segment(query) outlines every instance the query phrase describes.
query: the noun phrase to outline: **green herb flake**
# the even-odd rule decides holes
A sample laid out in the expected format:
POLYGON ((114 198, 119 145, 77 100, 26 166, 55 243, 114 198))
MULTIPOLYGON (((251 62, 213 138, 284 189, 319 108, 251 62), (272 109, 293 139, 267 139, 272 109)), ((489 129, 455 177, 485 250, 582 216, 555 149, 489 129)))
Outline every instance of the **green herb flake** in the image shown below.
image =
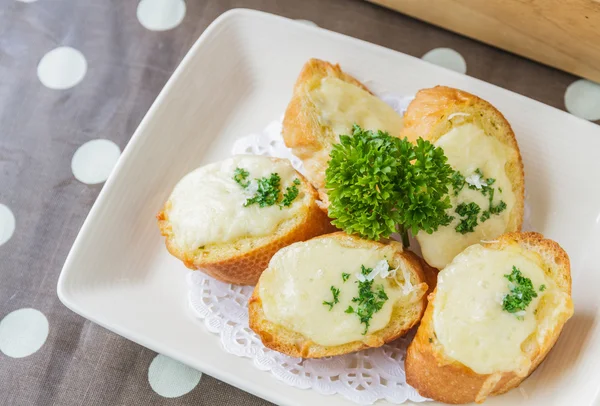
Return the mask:
MULTIPOLYGON (((385 302, 389 299, 382 285, 377 286, 376 290, 373 292, 373 280, 366 280, 362 283, 359 279, 358 284, 358 295, 351 300, 358 305, 355 310, 351 305, 346 309, 346 313, 354 313, 360 318, 360 323, 366 325, 363 334, 365 336, 370 325, 370 321, 375 313, 382 309, 385 302)), ((361 264, 361 274, 367 276, 372 270, 372 268, 368 268, 361 264)))
POLYGON ((344 283, 345 282, 349 279, 350 275, 349 273, 342 273, 342 278, 344 283))
MULTIPOLYGON (((520 270, 513 266, 512 269, 512 273, 504 275, 510 283, 509 286, 511 290, 509 294, 505 295, 502 305, 502 309, 510 313, 516 313, 522 311, 524 311, 531 302, 537 295, 533 286, 531 279, 523 276, 520 270)), ((523 316, 517 316, 518 320, 523 320, 523 316)))
POLYGON ((448 163, 442 149, 423 139, 418 139, 416 145, 405 139, 396 138, 383 131, 374 132, 364 130, 355 124, 351 135, 340 135, 340 142, 334 145, 330 154, 331 159, 326 174, 325 184, 330 202, 328 213, 334 225, 351 234, 357 234, 365 238, 376 240, 389 237, 393 233, 398 232, 402 235, 404 246, 408 245, 408 229, 414 235, 421 230, 430 234, 437 230, 440 225, 449 223, 449 217, 445 211, 451 207, 448 191, 452 183, 451 177, 454 171, 448 163))
POLYGON ((283 196, 283 199, 280 204, 280 208, 287 207, 289 207, 297 196, 298 196, 299 192, 298 186, 300 185, 300 180, 296 178, 293 182, 293 185, 286 188, 285 192, 283 196))
POLYGON ((433 339, 430 337, 429 339, 429 343, 433 343, 433 339))
POLYGON ((331 311, 334 305, 338 303, 339 303, 339 298, 340 290, 332 285, 330 288, 331 291, 333 296, 333 300, 331 301, 323 301, 322 305, 326 305, 329 306, 329 311, 331 311))
POLYGON ((546 287, 543 283, 541 286, 540 284, 539 291, 542 292, 546 289, 546 287))
POLYGON ((476 203, 472 202, 467 204, 461 203, 456 207, 455 211, 461 218, 460 223, 456 226, 455 230, 462 234, 473 232, 478 223, 477 217, 480 211, 480 207, 476 203))
POLYGON ((453 191, 454 196, 457 196, 462 189, 464 188, 465 182, 465 177, 458 171, 454 171, 454 172, 451 177, 451 184, 453 191))
POLYGON ((248 171, 242 168, 237 167, 234 171, 234 175, 233 177, 234 181, 244 188, 247 188, 250 183, 247 179, 249 175, 248 171))
POLYGON ((278 202, 280 194, 280 185, 281 177, 276 173, 272 173, 269 178, 265 177, 256 180, 257 182, 257 190, 256 194, 245 202, 244 206, 247 207, 253 204, 258 204, 261 208, 274 205, 278 202))
POLYGON ((504 211, 507 207, 506 203, 504 201, 500 201, 498 205, 494 206, 491 206, 490 209, 489 209, 492 214, 499 214, 504 211))

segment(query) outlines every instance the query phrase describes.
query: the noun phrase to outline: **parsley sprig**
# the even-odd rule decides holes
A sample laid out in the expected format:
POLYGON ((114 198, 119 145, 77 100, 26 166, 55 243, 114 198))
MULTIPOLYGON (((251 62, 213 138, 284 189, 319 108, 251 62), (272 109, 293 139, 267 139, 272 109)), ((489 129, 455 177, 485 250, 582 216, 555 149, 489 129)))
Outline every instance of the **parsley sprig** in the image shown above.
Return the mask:
MULTIPOLYGON (((360 323, 365 325, 363 336, 367 333, 373 314, 381 310, 388 297, 382 285, 378 285, 376 291, 373 291, 373 284, 374 280, 365 279, 364 281, 357 281, 358 285, 358 296, 353 298, 352 302, 356 303, 356 309, 349 305, 345 312, 350 314, 354 313, 360 318, 360 323)), ((361 274, 365 276, 369 275, 373 269, 361 265, 361 274)))
POLYGON ((408 230, 415 234, 421 230, 431 233, 437 230, 439 226, 449 224, 452 219, 445 211, 452 206, 448 196, 448 189, 451 183, 451 176, 454 172, 448 163, 442 149, 425 140, 419 139, 415 145, 405 139, 396 138, 381 130, 375 133, 354 125, 352 135, 340 135, 340 144, 335 144, 330 154, 331 159, 326 172, 326 187, 330 203, 328 210, 333 224, 347 232, 375 240, 388 237, 395 232, 401 232, 404 245, 408 245, 408 230))
MULTIPOLYGON (((526 309, 534 298, 538 296, 533 286, 531 279, 528 278, 522 275, 521 271, 513 265, 511 274, 503 275, 511 284, 511 288, 510 293, 504 296, 502 305, 502 309, 510 313, 517 313, 526 309)), ((542 285, 540 287, 540 291, 544 290, 546 286, 542 285)), ((518 317, 522 319, 522 315, 518 317)))
POLYGON ((331 291, 333 296, 333 300, 331 301, 323 301, 323 305, 325 305, 329 306, 329 310, 331 311, 334 305, 338 303, 339 303, 339 299, 340 289, 335 287, 332 285, 330 288, 331 291))

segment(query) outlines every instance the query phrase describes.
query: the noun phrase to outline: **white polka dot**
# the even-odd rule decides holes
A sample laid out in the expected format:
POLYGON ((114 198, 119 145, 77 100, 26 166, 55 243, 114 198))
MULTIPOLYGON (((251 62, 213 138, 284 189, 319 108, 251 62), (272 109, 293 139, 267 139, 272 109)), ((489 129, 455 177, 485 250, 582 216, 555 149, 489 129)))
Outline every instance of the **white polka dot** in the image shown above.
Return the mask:
POLYGON ((20 358, 28 356, 39 350, 46 340, 48 335, 49 328, 47 319, 40 311, 30 308, 24 308, 12 312, 5 316, 0 323, 0 351, 9 356, 15 358, 20 358))
POLYGON ((104 139, 97 139, 87 142, 79 147, 73 156, 71 164, 72 171, 75 177, 80 181, 87 184, 94 184, 101 183, 107 180, 120 155, 120 149, 114 142, 104 139))
POLYGON ((0 203, 0 246, 7 242, 12 236, 15 229, 15 218, 11 210, 6 206, 0 203))
POLYGON ((137 17, 142 26, 150 30, 157 31, 169 30, 180 24, 184 17, 186 12, 186 3, 182 0, 141 0, 138 5, 137 10, 137 17))
POLYGON ((172 398, 181 396, 191 391, 199 382, 203 374, 196 370, 170 358, 159 354, 154 358, 149 367, 148 372, 148 380, 153 390, 158 394, 167 398, 172 398))
POLYGON ((576 81, 569 85, 565 93, 564 99, 566 108, 569 112, 579 117, 589 120, 600 120, 600 84, 592 82, 588 80, 581 79, 576 81))
POLYGON ((296 21, 303 24, 311 26, 318 27, 318 25, 314 22, 309 20, 301 19, 297 19, 296 21))
POLYGON ((438 48, 431 50, 424 55, 423 55, 422 59, 426 61, 455 71, 461 73, 465 74, 467 70, 466 62, 460 53, 452 49, 448 48, 438 48))
POLYGON ((87 63, 83 54, 79 51, 70 47, 58 47, 47 53, 43 56, 38 65, 37 74, 40 81, 47 87, 53 89, 66 89, 74 86, 80 82, 85 76, 87 69, 87 63))

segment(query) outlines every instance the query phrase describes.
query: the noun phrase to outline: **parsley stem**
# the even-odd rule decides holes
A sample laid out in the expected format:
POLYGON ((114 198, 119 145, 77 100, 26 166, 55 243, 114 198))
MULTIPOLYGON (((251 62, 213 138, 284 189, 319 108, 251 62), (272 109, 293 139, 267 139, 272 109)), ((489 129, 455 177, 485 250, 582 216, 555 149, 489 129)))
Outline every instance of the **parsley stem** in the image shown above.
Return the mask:
POLYGON ((403 225, 399 225, 398 230, 402 238, 402 243, 404 248, 408 248, 410 246, 409 235, 408 237, 408 232, 403 225))

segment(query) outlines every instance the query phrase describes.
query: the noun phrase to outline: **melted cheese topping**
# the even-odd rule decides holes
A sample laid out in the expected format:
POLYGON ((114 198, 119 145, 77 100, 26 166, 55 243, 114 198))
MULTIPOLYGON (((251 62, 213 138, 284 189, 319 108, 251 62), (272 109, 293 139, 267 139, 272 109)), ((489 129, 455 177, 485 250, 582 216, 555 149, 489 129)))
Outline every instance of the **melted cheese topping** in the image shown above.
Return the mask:
POLYGON ((320 114, 319 120, 321 125, 331 128, 335 135, 346 134, 351 134, 353 124, 357 124, 366 129, 375 131, 380 130, 389 132, 392 136, 398 136, 402 127, 402 117, 395 112, 392 108, 380 99, 359 87, 336 78, 327 77, 322 80, 320 86, 310 92, 310 97, 320 114))
POLYGON ((403 123, 402 117, 383 101, 360 87, 336 78, 328 77, 321 80, 318 86, 308 92, 308 97, 313 103, 318 114, 319 123, 322 127, 331 129, 331 134, 325 134, 334 137, 321 145, 319 149, 312 151, 310 157, 303 158, 303 163, 308 177, 317 188, 325 187, 325 171, 332 145, 339 142, 339 135, 351 135, 353 125, 358 124, 364 129, 375 131, 379 130, 386 131, 393 136, 399 136, 403 123))
POLYGON ((481 128, 473 124, 466 124, 455 128, 435 141, 436 146, 442 147, 450 165, 466 177, 473 174, 478 167, 483 173, 485 178, 494 178, 495 182, 492 186, 495 190, 493 205, 497 205, 501 200, 505 202, 507 206, 505 210, 499 214, 494 214, 484 222, 479 221, 473 232, 462 234, 454 230, 460 222, 460 217, 453 211, 459 204, 474 202, 481 208, 479 215, 489 207, 488 197, 483 195, 480 190, 472 190, 466 185, 456 197, 451 191, 450 197, 454 219, 448 226, 439 227, 432 235, 421 231, 418 235, 418 240, 424 257, 429 264, 439 269, 443 268, 459 253, 469 246, 482 240, 493 240, 506 231, 511 211, 515 203, 515 196, 512 189, 512 185, 505 171, 505 165, 514 152, 496 139, 485 134, 481 128))
POLYGON ((167 215, 172 227, 174 238, 179 247, 186 250, 194 250, 206 245, 230 242, 246 237, 262 237, 274 232, 280 223, 296 215, 301 209, 304 194, 301 189, 299 194, 289 207, 280 208, 278 204, 261 208, 256 204, 244 207, 246 200, 254 195, 256 188, 254 181, 246 190, 233 180, 234 171, 237 167, 245 169, 249 172, 248 180, 269 176, 276 172, 281 178, 281 194, 298 176, 288 160, 274 161, 264 156, 240 155, 223 161, 207 165, 193 171, 184 177, 175 187, 169 199, 167 215))
MULTIPOLYGON (((260 278, 259 291, 265 317, 272 322, 283 326, 323 346, 340 345, 365 339, 364 326, 357 315, 344 312, 349 306, 357 307, 351 300, 358 295, 357 273, 360 273, 360 265, 373 268, 377 262, 393 256, 394 252, 392 247, 378 248, 348 248, 335 239, 323 238, 294 244, 282 249, 272 258, 268 269, 264 271, 260 278), (340 290, 339 301, 331 310, 322 301, 332 301, 331 285, 340 290), (351 274, 347 281, 343 283, 342 272, 351 274)), ((373 333, 383 328, 389 323, 394 303, 400 298, 410 294, 413 288, 410 282, 406 283, 399 270, 396 277, 382 278, 376 275, 372 287, 373 291, 382 284, 389 299, 385 302, 381 310, 373 314, 368 333, 373 333), (398 279, 404 284, 400 286, 398 279)))
POLYGON ((535 314, 541 299, 552 301, 552 297, 561 295, 556 286, 544 273, 541 259, 536 253, 524 251, 516 245, 500 251, 486 248, 478 244, 468 248, 454 259, 438 276, 437 292, 434 301, 433 323, 436 336, 448 356, 460 362, 480 374, 489 374, 495 372, 515 371, 520 376, 525 376, 531 367, 530 359, 524 351, 524 343, 528 337, 535 333, 540 315, 535 314), (538 295, 525 310, 521 321, 515 314, 502 310, 503 297, 510 292, 510 283, 504 275, 511 274, 513 265, 517 267, 525 277, 530 279, 538 295), (547 288, 542 292, 538 291, 542 284, 547 288))

